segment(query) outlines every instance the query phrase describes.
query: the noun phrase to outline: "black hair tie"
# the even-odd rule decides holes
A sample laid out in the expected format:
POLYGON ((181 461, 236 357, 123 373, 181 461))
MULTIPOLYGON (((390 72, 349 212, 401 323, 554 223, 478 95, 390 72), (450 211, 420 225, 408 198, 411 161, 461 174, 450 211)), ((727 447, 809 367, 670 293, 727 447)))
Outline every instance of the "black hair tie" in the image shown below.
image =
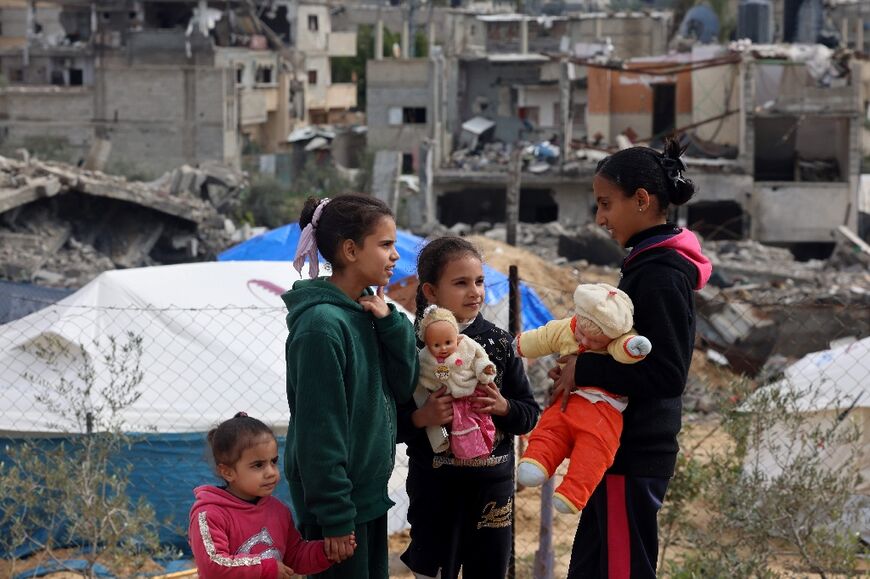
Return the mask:
POLYGON ((659 159, 659 162, 666 174, 668 178, 673 184, 674 188, 677 189, 680 184, 684 184, 688 181, 682 176, 682 172, 686 170, 687 168, 684 162, 679 158, 674 158, 662 155, 659 159))

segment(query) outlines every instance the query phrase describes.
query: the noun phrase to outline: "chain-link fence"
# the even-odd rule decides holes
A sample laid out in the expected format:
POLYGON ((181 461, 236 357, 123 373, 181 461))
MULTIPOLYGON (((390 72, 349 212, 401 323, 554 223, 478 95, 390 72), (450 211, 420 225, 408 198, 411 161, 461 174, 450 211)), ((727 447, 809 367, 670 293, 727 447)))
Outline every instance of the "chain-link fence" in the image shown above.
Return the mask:
MULTIPOLYGON (((117 417, 127 432, 135 433, 122 456, 131 465, 129 495, 135 499, 142 497, 155 508, 163 542, 185 551, 187 518, 194 486, 217 482, 207 461, 204 431, 241 410, 266 421, 283 435, 287 419, 284 373, 284 309, 276 306, 177 308, 73 306, 45 302, 43 309, 0 327, 0 460, 7 459, 22 441, 54 441, 70 433, 83 433, 117 417), (116 392, 120 377, 135 385, 137 396, 119 405, 100 394, 116 392), (141 351, 130 344, 141 341, 141 351)), ((787 303, 753 290, 710 290, 699 294, 696 351, 684 405, 687 422, 717 411, 715 392, 746 376, 757 385, 782 379, 801 384, 820 383, 846 405, 814 408, 848 415, 863 427, 870 395, 865 396, 870 380, 870 309, 862 293, 855 299, 810 297, 787 303)), ((565 576, 578 518, 542 514, 541 489, 519 489, 515 503, 515 577, 540 576, 549 554, 541 551, 541 535, 550 538, 555 576, 565 576)), ((407 496, 404 490, 407 460, 401 448, 389 490, 396 505, 390 513, 391 553, 395 560, 407 543, 407 496)), ((529 283, 557 318, 573 311, 572 294, 564 289, 529 283)), ((550 385, 545 373, 555 362, 549 359, 530 362, 528 368, 537 398, 544 404, 550 385)), ((280 485, 278 496, 289 501, 285 485, 280 485)), ((856 493, 870 494, 866 481, 856 493)), ((396 564, 396 577, 406 573, 396 564)))

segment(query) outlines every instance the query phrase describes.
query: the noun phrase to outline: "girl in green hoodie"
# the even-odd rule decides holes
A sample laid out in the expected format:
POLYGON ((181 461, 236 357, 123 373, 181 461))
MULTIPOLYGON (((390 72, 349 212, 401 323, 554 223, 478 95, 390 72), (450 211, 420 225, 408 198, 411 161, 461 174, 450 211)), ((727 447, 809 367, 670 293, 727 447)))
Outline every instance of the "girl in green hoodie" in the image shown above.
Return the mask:
POLYGON ((388 578, 387 511, 394 504, 388 497, 387 484, 394 465, 396 438, 396 403, 409 400, 416 384, 418 368, 413 327, 406 317, 383 299, 383 290, 399 257, 396 248, 396 225, 390 209, 383 202, 369 196, 347 195, 330 200, 308 199, 298 223, 303 228, 294 265, 300 270, 308 257, 310 280, 298 281, 283 297, 288 309, 286 352, 288 401, 291 415, 285 451, 285 468, 300 529, 306 539, 324 538, 327 557, 342 562, 315 577, 359 579, 388 578), (318 278, 318 251, 332 265, 331 276, 318 278))

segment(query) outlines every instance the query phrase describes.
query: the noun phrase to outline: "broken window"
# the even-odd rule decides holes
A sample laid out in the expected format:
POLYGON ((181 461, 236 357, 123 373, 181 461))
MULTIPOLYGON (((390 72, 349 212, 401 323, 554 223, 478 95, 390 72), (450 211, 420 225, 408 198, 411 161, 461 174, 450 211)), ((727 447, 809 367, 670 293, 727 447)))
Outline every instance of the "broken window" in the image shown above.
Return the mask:
POLYGON ((525 123, 532 126, 536 126, 539 124, 540 110, 539 106, 522 106, 518 108, 517 115, 525 123))
POLYGON ((61 86, 66 85, 64 76, 63 71, 59 70, 52 70, 50 74, 50 84, 57 86, 61 86))
POLYGON ((308 15, 308 30, 313 32, 317 32, 319 30, 318 17, 317 15, 308 15))
POLYGON ((236 68, 236 84, 239 85, 243 84, 244 74, 244 66, 240 66, 236 68))
POLYGON ((404 107, 402 110, 403 124, 426 124, 426 107, 404 107))
POLYGON ((686 206, 688 227, 702 235, 704 239, 715 240, 735 240, 744 238, 744 213, 739 203, 732 201, 719 201, 715 202, 697 202, 686 206))
POLYGON ((271 66, 258 66, 256 72, 256 77, 255 81, 259 84, 273 84, 273 70, 271 66))
POLYGON ((311 85, 317 85, 318 81, 318 74, 317 70, 309 70, 307 74, 308 76, 308 84, 311 85))
MULTIPOLYGON (((504 188, 486 188, 482 187, 444 193, 438 197, 438 216, 441 223, 449 227, 459 222, 472 224, 483 221, 493 222, 504 222, 506 213, 506 200, 504 188), (469 203, 468 198, 473 198, 475 202, 469 203)), ((520 194, 519 211, 519 221, 526 223, 540 222, 544 223, 558 220, 559 209, 551 189, 527 188, 523 187, 520 194)))
POLYGON ((402 174, 414 174, 414 159, 413 154, 409 153, 402 153, 402 174))
POLYGON ((755 118, 755 151, 754 168, 756 181, 813 182, 841 182, 847 180, 849 161, 849 118, 812 118, 788 116, 775 116, 755 118))
POLYGON ((83 70, 78 68, 70 68, 68 72, 69 76, 69 86, 79 86, 83 85, 83 70))
POLYGON ((659 83, 652 85, 653 93, 653 135, 658 136, 666 136, 673 132, 676 126, 676 84, 672 83, 659 83))
POLYGON ((146 2, 142 4, 145 12, 145 28, 158 28, 165 29, 180 28, 185 29, 193 16, 193 7, 191 3, 171 2, 146 2))

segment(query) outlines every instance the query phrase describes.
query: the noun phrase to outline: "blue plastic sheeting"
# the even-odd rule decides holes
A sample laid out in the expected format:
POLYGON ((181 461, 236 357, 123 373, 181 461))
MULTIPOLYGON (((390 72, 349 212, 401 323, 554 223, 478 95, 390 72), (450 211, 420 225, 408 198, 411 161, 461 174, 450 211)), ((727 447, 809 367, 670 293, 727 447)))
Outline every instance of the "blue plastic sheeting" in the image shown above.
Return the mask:
MULTIPOLYGON (((46 576, 55 573, 67 571, 70 572, 78 572, 87 570, 87 561, 79 559, 73 559, 54 562, 49 562, 29 570, 16 574, 13 579, 28 579, 46 576)), ((96 577, 113 578, 114 576, 104 566, 97 563, 92 570, 96 577)))
MULTIPOLYGON (((133 465, 129 480, 128 494, 134 502, 143 496, 153 507, 160 526, 160 540, 163 545, 174 547, 187 556, 191 554, 187 540, 188 518, 193 501, 193 488, 205 484, 222 484, 212 470, 207 460, 207 446, 205 433, 186 434, 158 434, 134 435, 136 442, 120 459, 133 465)), ((22 439, 0 437, 0 461, 8 461, 7 447, 22 443, 22 439)), ((26 439, 31 443, 37 444, 47 449, 55 447, 66 439, 58 437, 52 438, 26 439)), ((282 475, 282 481, 273 495, 290 505, 289 489, 282 475)), ((35 551, 32 547, 25 546, 15 552, 16 556, 23 557, 35 551)), ((55 530, 55 540, 62 540, 66 538, 61 530, 55 530)), ((278 437, 279 449, 284 447, 284 437, 278 437)), ((10 556, 0 550, 0 559, 10 556)))
MULTIPOLYGON (((292 261, 301 232, 298 224, 292 223, 270 231, 239 244, 218 255, 218 261, 243 261, 247 260, 268 261, 292 261)), ((425 239, 400 229, 397 233, 397 250, 400 256, 389 284, 395 283, 416 274, 417 256, 426 243, 425 239)), ((533 329, 541 326, 554 318, 533 289, 526 284, 520 284, 523 330, 533 329)), ((509 291, 508 276, 484 265, 484 273, 486 281, 486 304, 498 303, 507 298, 509 291)), ((307 274, 307 266, 302 273, 307 274)))
MULTIPOLYGON (((239 244, 221 253, 217 256, 218 261, 293 261, 301 232, 297 223, 292 223, 287 225, 274 229, 239 244)), ((425 240, 408 232, 398 230, 396 248, 400 257, 390 281, 390 285, 416 273, 416 259, 419 252, 425 244, 425 240)), ((307 274, 307 263, 303 269, 303 274, 307 274)))

